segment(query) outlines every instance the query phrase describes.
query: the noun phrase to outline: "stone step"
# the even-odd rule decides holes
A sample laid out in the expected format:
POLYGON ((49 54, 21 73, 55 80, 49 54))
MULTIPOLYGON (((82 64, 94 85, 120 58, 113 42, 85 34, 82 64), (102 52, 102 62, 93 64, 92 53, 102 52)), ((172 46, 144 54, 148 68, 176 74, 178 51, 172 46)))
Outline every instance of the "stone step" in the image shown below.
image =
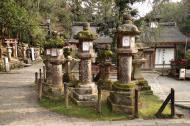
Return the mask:
POLYGON ((90 94, 92 94, 92 88, 77 88, 79 89, 75 89, 75 93, 76 92, 81 95, 90 94))
POLYGON ((73 92, 73 97, 78 100, 81 101, 91 101, 96 100, 96 95, 90 94, 80 94, 74 91, 73 92))
POLYGON ((96 100, 84 101, 80 101, 75 98, 72 96, 71 95, 71 100, 76 104, 79 106, 96 106, 97 103, 96 100))

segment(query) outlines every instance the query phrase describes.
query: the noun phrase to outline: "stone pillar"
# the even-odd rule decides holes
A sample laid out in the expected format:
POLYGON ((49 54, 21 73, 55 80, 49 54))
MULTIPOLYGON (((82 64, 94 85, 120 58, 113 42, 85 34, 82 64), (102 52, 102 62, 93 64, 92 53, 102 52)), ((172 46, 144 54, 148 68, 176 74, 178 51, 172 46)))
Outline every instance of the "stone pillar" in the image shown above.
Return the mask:
POLYGON ((27 55, 26 54, 27 47, 23 46, 22 47, 22 57, 23 59, 27 59, 27 55))
POLYGON ((97 89, 95 85, 96 84, 92 82, 91 62, 92 62, 93 55, 91 50, 93 45, 93 40, 95 40, 97 36, 97 35, 90 30, 90 24, 88 23, 84 23, 83 30, 84 31, 80 31, 76 36, 75 34, 74 38, 79 40, 79 56, 80 60, 79 67, 79 78, 80 82, 79 85, 73 94, 73 100, 76 104, 80 105, 91 106, 95 105, 96 97, 95 98, 95 93, 97 89))
POLYGON ((146 60, 147 59, 141 58, 136 58, 138 59, 134 59, 133 62, 133 69, 132 78, 135 80, 143 80, 144 78, 141 71, 142 64, 144 64, 146 60))
POLYGON ((14 58, 17 58, 18 57, 17 44, 15 43, 13 47, 13 54, 14 58))
POLYGON ((63 85, 63 80, 62 65, 65 61, 63 54, 63 49, 61 48, 51 48, 51 56, 46 57, 45 63, 46 67, 46 72, 47 80, 44 85, 45 85, 43 91, 45 95, 51 99, 58 100, 60 100, 61 97, 63 97, 64 86, 63 85))
POLYGON ((86 57, 82 56, 80 57, 81 61, 79 63, 79 81, 80 79, 83 84, 91 83, 92 81, 92 77, 91 66, 91 61, 92 63, 91 58, 90 56, 85 58, 88 58, 86 59, 82 59, 86 57))
POLYGON ((120 81, 122 83, 126 83, 126 84, 130 82, 131 82, 132 65, 132 55, 128 55, 126 52, 126 54, 118 53, 118 61, 119 59, 118 66, 118 70, 117 68, 118 74, 118 81, 120 81))
POLYGON ((8 58, 9 57, 4 57, 3 59, 5 72, 9 72, 10 70, 10 64, 8 58))
POLYGON ((45 50, 44 54, 45 52, 44 57, 44 62, 46 70, 46 82, 49 84, 53 83, 52 82, 52 76, 51 78, 52 72, 52 65, 50 62, 51 55, 50 57, 51 53, 51 49, 45 49, 45 50))
POLYGON ((7 53, 9 61, 11 61, 12 55, 12 47, 7 47, 7 53))
POLYGON ((123 19, 125 21, 123 25, 119 26, 117 34, 118 37, 117 42, 117 53, 118 63, 117 70, 118 74, 117 76, 118 78, 118 82, 114 84, 113 83, 112 89, 115 92, 111 92, 109 97, 108 98, 108 102, 114 112, 115 111, 124 112, 128 114, 129 115, 134 115, 134 95, 135 83, 131 82, 132 66, 132 55, 138 52, 137 51, 135 48, 135 35, 138 35, 140 32, 136 26, 133 23, 130 15, 124 15, 123 19))

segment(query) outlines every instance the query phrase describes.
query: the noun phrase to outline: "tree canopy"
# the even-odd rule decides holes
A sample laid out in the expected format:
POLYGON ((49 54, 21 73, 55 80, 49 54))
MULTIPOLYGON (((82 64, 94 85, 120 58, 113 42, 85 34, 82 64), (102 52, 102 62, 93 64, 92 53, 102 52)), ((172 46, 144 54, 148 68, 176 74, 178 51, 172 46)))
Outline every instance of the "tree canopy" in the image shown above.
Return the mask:
MULTIPOLYGON (((83 21, 93 22, 100 25, 99 33, 105 34, 113 36, 111 29, 115 29, 118 25, 122 23, 122 15, 127 11, 134 15, 139 12, 130 7, 134 2, 142 2, 145 0, 0 0, 0 36, 2 40, 5 38, 19 38, 20 41, 32 44, 33 45, 37 45, 41 43, 45 40, 47 33, 46 19, 49 18, 51 19, 51 29, 54 30, 63 32, 65 38, 69 38, 70 34, 71 28, 72 23, 76 21, 79 22, 85 22, 83 21)), ((167 0, 154 0, 155 8, 151 13, 156 13, 159 9, 159 14, 162 15, 164 21, 170 21, 171 19, 177 21, 182 31, 184 31, 187 35, 189 32, 189 24, 190 16, 189 11, 190 5, 188 0, 184 0, 179 4, 166 3, 167 0)))

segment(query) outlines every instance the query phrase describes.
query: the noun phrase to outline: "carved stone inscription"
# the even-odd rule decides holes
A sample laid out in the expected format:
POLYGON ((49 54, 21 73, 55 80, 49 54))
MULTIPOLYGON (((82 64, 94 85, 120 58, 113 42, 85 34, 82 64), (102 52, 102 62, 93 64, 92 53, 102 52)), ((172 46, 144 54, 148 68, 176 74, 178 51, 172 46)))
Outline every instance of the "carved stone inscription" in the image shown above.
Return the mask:
POLYGON ((132 65, 132 57, 124 56, 120 56, 119 59, 119 67, 118 71, 119 73, 118 80, 123 83, 127 83, 131 81, 131 77, 132 65))
POLYGON ((91 74, 91 60, 82 60, 81 59, 80 64, 79 68, 80 66, 79 73, 80 74, 79 77, 80 81, 85 82, 91 82, 91 77, 92 79, 91 74))

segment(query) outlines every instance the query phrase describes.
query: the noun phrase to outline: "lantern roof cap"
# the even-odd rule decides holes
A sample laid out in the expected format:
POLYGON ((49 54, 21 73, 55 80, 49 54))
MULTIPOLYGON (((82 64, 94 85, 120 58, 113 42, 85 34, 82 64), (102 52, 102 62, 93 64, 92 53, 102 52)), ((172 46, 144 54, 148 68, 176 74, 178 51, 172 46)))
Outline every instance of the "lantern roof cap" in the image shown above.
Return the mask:
POLYGON ((133 24, 132 18, 130 14, 126 14, 124 15, 123 16, 124 24, 120 25, 118 28, 118 32, 120 32, 127 35, 136 35, 140 34, 140 32, 136 25, 133 24))
POLYGON ((79 32, 75 35, 74 34, 74 39, 76 39, 86 41, 92 41, 96 39, 97 39, 97 34, 93 32, 90 28, 90 23, 86 22, 84 23, 83 24, 83 30, 79 32))

